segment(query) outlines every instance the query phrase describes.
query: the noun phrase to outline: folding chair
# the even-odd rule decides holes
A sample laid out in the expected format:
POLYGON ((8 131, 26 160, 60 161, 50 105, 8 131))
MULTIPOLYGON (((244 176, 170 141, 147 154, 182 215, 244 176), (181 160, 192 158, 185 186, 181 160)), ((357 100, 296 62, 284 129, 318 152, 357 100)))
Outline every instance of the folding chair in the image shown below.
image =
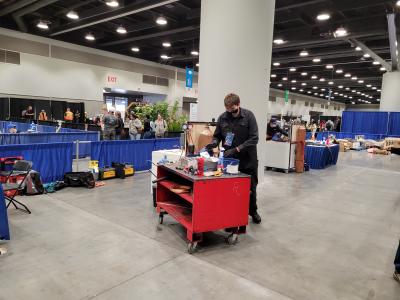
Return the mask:
POLYGON ((29 214, 32 214, 28 207, 15 199, 15 197, 19 191, 23 191, 25 180, 29 173, 32 167, 32 162, 24 160, 20 160, 16 161, 11 171, 7 177, 6 183, 2 183, 3 190, 5 199, 9 201, 6 207, 8 208, 11 204, 17 209, 23 210, 29 214), (10 183, 9 180, 14 176, 18 176, 18 179, 16 183, 10 183), (22 208, 18 206, 24 207, 22 208))

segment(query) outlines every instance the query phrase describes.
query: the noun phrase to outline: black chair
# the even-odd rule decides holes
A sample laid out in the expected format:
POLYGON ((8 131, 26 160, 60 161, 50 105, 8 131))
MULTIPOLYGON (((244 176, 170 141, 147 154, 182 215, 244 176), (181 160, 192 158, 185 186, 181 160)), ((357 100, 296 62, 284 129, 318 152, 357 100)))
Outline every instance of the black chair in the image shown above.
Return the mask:
POLYGON ((30 172, 32 168, 32 162, 24 160, 20 160, 15 162, 11 171, 6 180, 6 183, 2 183, 3 192, 4 192, 5 199, 9 201, 6 207, 8 208, 11 204, 17 209, 23 210, 29 214, 32 214, 28 207, 15 199, 18 192, 23 190, 25 181, 30 172), (18 177, 17 183, 9 183, 10 178, 15 176, 19 176, 18 177))

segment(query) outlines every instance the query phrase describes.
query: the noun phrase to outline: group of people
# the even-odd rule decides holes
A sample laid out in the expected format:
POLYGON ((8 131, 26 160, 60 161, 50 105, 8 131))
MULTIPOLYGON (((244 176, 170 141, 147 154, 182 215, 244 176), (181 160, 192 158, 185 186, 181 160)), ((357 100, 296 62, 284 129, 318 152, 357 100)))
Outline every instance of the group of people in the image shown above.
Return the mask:
MULTIPOLYGON (((79 123, 81 122, 81 114, 78 109, 74 112, 68 107, 64 113, 63 118, 65 122, 72 123, 72 122, 79 123)), ((35 112, 32 106, 30 104, 27 108, 22 111, 22 118, 32 120, 36 119, 35 118, 35 112)), ((38 120, 41 121, 45 121, 49 120, 47 113, 43 108, 38 115, 38 120)), ((87 122, 88 120, 87 113, 85 111, 84 119, 84 123, 89 123, 87 122)))
POLYGON ((132 113, 128 114, 125 118, 125 122, 122 118, 121 112, 117 111, 112 107, 105 111, 100 122, 103 128, 103 140, 117 140, 126 139, 135 140, 157 138, 164 138, 168 128, 167 123, 159 113, 156 120, 153 122, 148 114, 142 122, 136 114, 132 113))

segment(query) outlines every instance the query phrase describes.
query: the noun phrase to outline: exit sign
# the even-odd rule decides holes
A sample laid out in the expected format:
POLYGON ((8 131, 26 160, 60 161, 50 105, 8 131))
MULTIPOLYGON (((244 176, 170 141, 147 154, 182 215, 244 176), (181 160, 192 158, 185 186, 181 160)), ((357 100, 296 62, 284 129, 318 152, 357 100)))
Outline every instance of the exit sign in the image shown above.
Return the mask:
POLYGON ((114 83, 118 82, 117 81, 117 77, 115 76, 108 76, 107 78, 107 82, 114 83))

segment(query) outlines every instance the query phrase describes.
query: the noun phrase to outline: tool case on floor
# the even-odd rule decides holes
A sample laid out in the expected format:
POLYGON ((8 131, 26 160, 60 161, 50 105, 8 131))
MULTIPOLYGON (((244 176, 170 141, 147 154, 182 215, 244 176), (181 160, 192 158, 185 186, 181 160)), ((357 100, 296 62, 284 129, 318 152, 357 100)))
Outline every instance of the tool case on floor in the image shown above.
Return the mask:
POLYGON ((126 163, 119 163, 113 162, 111 166, 115 169, 116 177, 124 179, 122 178, 124 178, 128 176, 133 176, 135 172, 134 168, 133 166, 126 163))
POLYGON ((104 168, 100 168, 99 171, 99 180, 111 179, 116 177, 116 172, 115 168, 106 167, 104 168))

